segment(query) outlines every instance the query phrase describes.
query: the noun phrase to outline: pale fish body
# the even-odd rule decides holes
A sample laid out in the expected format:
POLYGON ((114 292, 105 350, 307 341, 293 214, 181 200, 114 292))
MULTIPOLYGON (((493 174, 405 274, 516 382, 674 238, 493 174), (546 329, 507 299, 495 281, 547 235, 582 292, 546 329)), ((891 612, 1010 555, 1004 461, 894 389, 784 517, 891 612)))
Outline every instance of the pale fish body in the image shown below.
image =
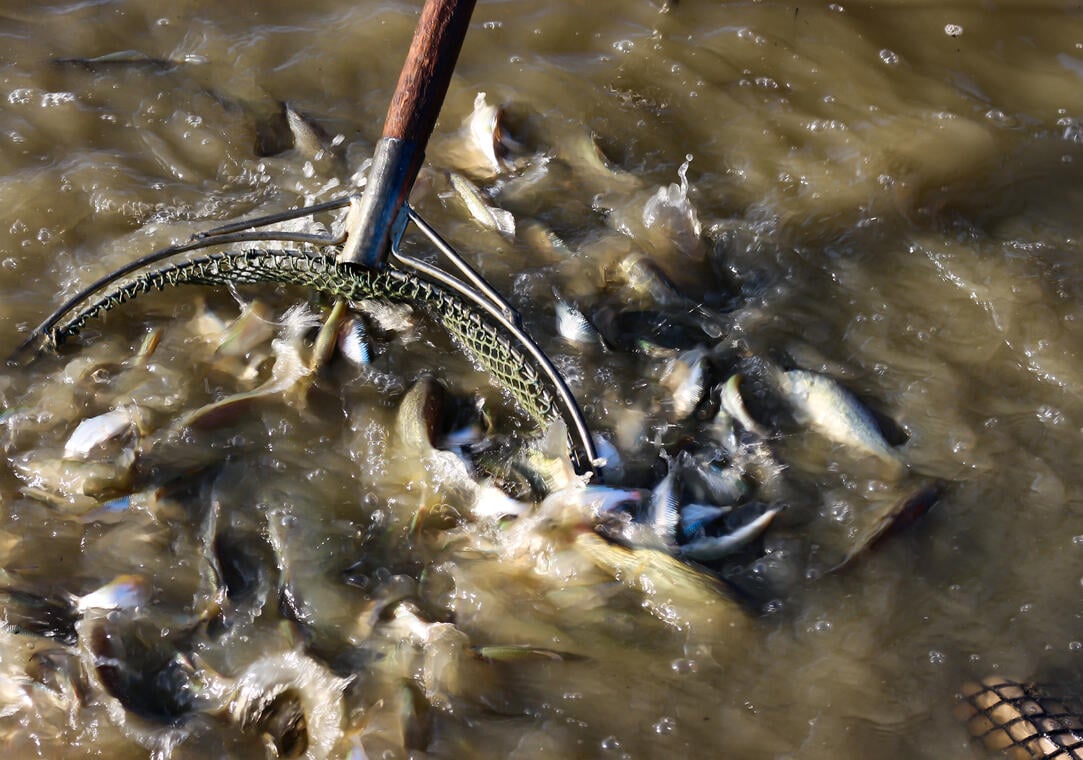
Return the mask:
MULTIPOLYGON (((711 561, 720 559, 739 549, 762 533, 782 508, 756 503, 748 503, 718 516, 723 520, 725 532, 714 536, 701 534, 679 547, 679 554, 686 558, 701 561, 711 561)), ((698 505, 687 505, 685 511, 694 506, 699 507, 701 511, 700 517, 704 517, 712 510, 698 505)), ((706 526, 700 523, 699 530, 704 531, 706 526)))
POLYGON ((751 618, 741 607, 728 587, 720 580, 685 564, 665 551, 652 548, 629 548, 612 543, 592 532, 578 534, 575 540, 575 546, 601 570, 642 595, 644 607, 664 623, 680 630, 691 630, 700 625, 709 625, 716 630, 720 625, 733 631, 750 629, 753 624, 751 618))
POLYGON ((738 373, 729 378, 721 388, 720 395, 720 407, 745 430, 761 438, 767 436, 767 431, 752 418, 744 404, 740 389, 741 377, 738 373))
POLYGON ((612 512, 625 505, 632 505, 641 503, 646 497, 648 492, 641 489, 630 489, 618 488, 596 485, 590 485, 571 491, 574 495, 572 501, 580 505, 594 517, 599 517, 612 512))
POLYGON ((343 357, 356 366, 368 366, 371 362, 373 353, 369 334, 364 322, 360 317, 354 316, 346 319, 341 326, 337 338, 338 348, 343 357))
POLYGON ((673 410, 677 419, 684 419, 692 413, 703 397, 706 372, 706 352, 701 346, 685 352, 671 360, 661 383, 671 392, 673 410))
POLYGON ((647 513, 647 522, 662 541, 667 545, 675 542, 679 518, 676 470, 671 464, 666 475, 653 490, 647 513))
POLYGON ((679 460, 683 478, 699 497, 711 503, 724 506, 737 503, 748 494, 749 488, 741 468, 734 465, 720 466, 710 462, 701 462, 683 452, 679 460))
POLYGON ((496 231, 509 238, 515 237, 515 218, 510 212, 490 205, 476 186, 462 175, 453 172, 449 175, 451 183, 456 193, 463 202, 472 216, 479 224, 487 229, 496 231))
POLYGON ((582 312, 569 303, 559 298, 555 301, 556 322, 557 330, 561 337, 570 343, 579 344, 601 344, 601 337, 597 330, 582 312))
POLYGON ((799 423, 805 424, 828 440, 863 454, 875 457, 890 466, 893 475, 901 475, 906 467, 900 456, 884 439, 873 416, 854 396, 831 378, 803 370, 793 370, 778 373, 778 384, 799 423))
POLYGON ((723 517, 732 511, 732 507, 691 503, 683 506, 680 511, 680 528, 682 534, 688 536, 703 532, 707 525, 723 517))
POLYGON ((129 609, 137 607, 149 601, 151 589, 146 578, 136 575, 122 575, 100 588, 76 599, 76 609, 81 614, 86 614, 92 610, 106 610, 129 609))
POLYGON ((312 120, 286 104, 284 108, 288 124, 294 143, 294 148, 303 156, 307 158, 316 158, 325 150, 330 149, 331 139, 323 129, 312 120))
POLYGON ((529 509, 529 504, 514 499, 492 484, 483 483, 478 486, 475 499, 472 508, 472 512, 475 519, 498 519, 510 516, 519 516, 526 513, 529 509))
POLYGON ((475 98, 473 111, 467 120, 467 128, 472 142, 483 157, 490 174, 498 174, 512 167, 512 163, 508 160, 509 153, 521 151, 523 147, 511 137, 504 123, 504 110, 501 106, 491 105, 487 101, 485 92, 479 92, 475 98))
POLYGON ((64 445, 64 459, 85 459, 97 448, 109 441, 117 439, 133 431, 136 421, 131 409, 120 408, 81 421, 64 445))

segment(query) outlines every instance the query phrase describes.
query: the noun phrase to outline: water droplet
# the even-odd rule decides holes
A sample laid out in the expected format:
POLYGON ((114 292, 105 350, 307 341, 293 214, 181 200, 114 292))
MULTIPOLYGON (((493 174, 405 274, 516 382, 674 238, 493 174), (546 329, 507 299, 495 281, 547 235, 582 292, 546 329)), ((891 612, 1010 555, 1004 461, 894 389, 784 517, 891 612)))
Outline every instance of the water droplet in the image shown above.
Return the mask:
POLYGON ((884 64, 893 66, 898 64, 900 61, 898 54, 886 48, 879 51, 879 58, 884 64))
POLYGON ((635 44, 631 40, 623 39, 624 40, 619 40, 613 43, 613 48, 620 52, 628 52, 632 50, 635 44))
POLYGON ((601 747, 604 751, 619 751, 621 747, 620 741, 614 736, 609 736, 602 740, 601 747))
POLYGON ((1076 640, 1072 640, 1068 646, 1069 650, 1074 652, 1083 650, 1083 642, 1076 640))
POLYGON ((945 25, 944 29, 944 33, 951 37, 958 37, 962 35, 964 31, 962 25, 952 24, 950 23, 945 25))
POLYGON ((931 664, 938 665, 945 663, 947 659, 946 655, 944 653, 937 650, 930 650, 928 654, 928 659, 931 664))

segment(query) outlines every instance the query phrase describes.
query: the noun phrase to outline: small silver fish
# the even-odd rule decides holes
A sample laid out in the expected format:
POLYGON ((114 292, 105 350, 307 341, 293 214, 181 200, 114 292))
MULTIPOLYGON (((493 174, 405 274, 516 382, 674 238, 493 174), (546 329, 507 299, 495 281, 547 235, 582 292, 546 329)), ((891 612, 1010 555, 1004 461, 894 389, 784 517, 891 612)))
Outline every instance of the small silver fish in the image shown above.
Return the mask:
POLYGON ((695 410, 703 396, 707 371, 706 362, 706 352, 701 346, 678 355, 669 362, 661 383, 672 393, 672 405, 675 417, 679 420, 686 418, 695 410))
POLYGON ((598 331, 583 313, 569 303, 558 297, 555 302, 556 322, 558 334, 570 343, 586 345, 591 344, 599 344, 603 341, 598 331))
POLYGON ((86 459, 97 448, 108 442, 129 434, 135 430, 137 419, 130 408, 122 407, 91 418, 82 420, 65 443, 63 455, 65 459, 86 459))
POLYGON ((286 117, 294 143, 294 148, 303 156, 307 158, 314 158, 324 151, 330 149, 331 143, 331 137, 322 128, 311 119, 295 110, 291 105, 285 104, 284 108, 286 117))
POLYGON ((777 372, 778 385, 785 399, 793 410, 796 419, 829 440, 863 454, 874 456, 889 467, 891 475, 898 477, 905 471, 906 466, 899 453, 887 443, 871 413, 848 391, 831 378, 804 370, 777 372))
POLYGON ((337 344, 341 355, 356 366, 366 366, 371 363, 373 354, 370 336, 367 328, 362 318, 358 316, 353 316, 344 321, 339 331, 337 344))
POLYGON ((723 517, 732 511, 732 507, 691 503, 683 506, 680 511, 680 527, 682 535, 691 536, 703 533, 707 525, 723 517))
POLYGON ((449 176, 453 188, 475 220, 484 228, 496 231, 508 238, 515 238, 515 220, 511 212, 491 205, 476 186, 462 175, 452 171, 449 176))
POLYGON ((681 452, 678 458, 683 480, 695 494, 695 497, 722 506, 735 504, 747 496, 750 487, 745 480, 743 469, 733 464, 724 467, 711 462, 701 462, 687 452, 681 452))
POLYGON ((762 533, 782 508, 753 502, 719 514, 725 532, 717 535, 707 535, 706 530, 710 526, 702 521, 712 510, 701 505, 687 505, 685 511, 691 506, 696 506, 698 511, 693 513, 699 520, 695 537, 690 541, 680 546, 678 552, 684 558, 702 561, 711 561, 720 559, 737 550, 762 533))
POLYGON ((92 610, 104 610, 131 609, 144 604, 149 600, 151 590, 147 579, 141 576, 128 574, 119 576, 104 586, 86 595, 76 598, 75 607, 80 614, 86 614, 92 610))
POLYGON ((721 388, 719 398, 721 409, 728 413, 732 419, 738 422, 743 429, 761 438, 767 437, 768 432, 754 420, 748 412, 740 392, 741 375, 733 374, 721 388))
POLYGON ((675 543, 679 518, 676 469, 671 462, 666 475, 653 490, 646 516, 646 521, 666 545, 675 543))

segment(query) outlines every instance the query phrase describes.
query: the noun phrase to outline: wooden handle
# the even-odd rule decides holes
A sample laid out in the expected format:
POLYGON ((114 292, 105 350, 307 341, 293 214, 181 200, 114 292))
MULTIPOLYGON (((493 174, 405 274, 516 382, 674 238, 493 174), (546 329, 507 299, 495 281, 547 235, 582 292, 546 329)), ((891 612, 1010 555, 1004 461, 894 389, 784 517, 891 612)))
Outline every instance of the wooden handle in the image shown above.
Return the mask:
POLYGON ((427 0, 423 9, 394 94, 389 106, 382 137, 399 139, 414 143, 423 151, 432 132, 448 88, 476 0, 427 0))

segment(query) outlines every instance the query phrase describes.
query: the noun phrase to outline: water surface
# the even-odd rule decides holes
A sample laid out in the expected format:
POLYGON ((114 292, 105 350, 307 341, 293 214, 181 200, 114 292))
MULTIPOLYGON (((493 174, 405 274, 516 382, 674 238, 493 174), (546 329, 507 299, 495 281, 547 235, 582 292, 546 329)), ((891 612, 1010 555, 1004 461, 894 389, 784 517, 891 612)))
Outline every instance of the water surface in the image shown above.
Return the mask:
MULTIPOLYGON (((586 563, 567 532, 539 521, 497 526, 454 519, 463 497, 396 438, 395 411, 406 389, 425 373, 493 409, 498 432, 528 438, 532 427, 433 327, 422 324, 381 337, 369 371, 335 361, 307 393, 261 398, 228 424, 171 435, 169 425, 206 402, 259 385, 285 310, 308 296, 291 290, 215 292, 192 289, 139 300, 89 328, 73 347, 2 374, 5 467, 0 468, 0 556, 7 586, 84 595, 123 573, 145 576, 152 590, 143 644, 123 649, 137 671, 153 648, 196 654, 201 667, 235 677, 259 657, 304 651, 343 716, 331 756, 372 757, 983 757, 950 714, 961 682, 991 673, 1058 680, 1081 689, 1081 388, 1083 21, 1075 4, 1053 2, 659 3, 480 2, 413 202, 510 300, 568 378, 592 425, 627 456, 626 485, 654 486, 658 450, 696 427, 674 422, 660 378, 667 362, 638 352, 579 349, 555 335, 553 288, 591 313, 652 305, 623 286, 618 264, 640 251, 727 327, 717 344, 837 378, 908 437, 903 448, 915 474, 947 485, 934 511, 841 573, 822 575, 822 556, 876 496, 835 450, 809 452, 792 469, 795 506, 765 538, 774 564, 757 566, 754 552, 721 570, 766 593, 764 614, 735 622, 689 593, 670 618, 586 563), (526 168, 473 178, 517 223, 513 238, 480 227, 453 193, 446 172, 462 168, 463 125, 479 92, 504 107, 526 168), (91 478, 56 463, 79 420, 137 405, 143 429, 133 475, 122 465, 91 478), (234 556, 263 572, 225 631, 198 620, 209 596, 208 556, 234 556), (232 358, 206 315, 235 319, 239 301, 258 301, 271 327, 232 358), (408 599, 437 628, 428 644, 413 643, 377 609, 387 596, 408 599), (643 210, 688 159, 685 214, 645 223, 643 210), (579 654, 583 659, 484 662, 463 647, 516 644, 579 654), (305 596, 298 624, 278 597, 285 578, 305 596), (162 340, 147 362, 132 359, 152 328, 162 340), (105 516, 99 503, 135 491, 125 511, 105 516), (544 245, 543 229, 558 234, 566 246, 544 245)), ((126 1, 0 8, 0 348, 7 354, 65 296, 137 256, 220 222, 339 196, 362 178, 417 15, 416 3, 264 2, 239 12, 230 3, 126 1), (335 144, 317 155, 290 141, 281 104, 307 115, 335 144), (147 60, 70 62, 134 49, 147 60)), ((263 740, 221 715, 132 715, 90 683, 75 689, 26 665, 64 644, 8 630, 0 651, 0 735, 18 757, 267 757, 263 740)), ((125 631, 123 610, 106 621, 125 631)))

